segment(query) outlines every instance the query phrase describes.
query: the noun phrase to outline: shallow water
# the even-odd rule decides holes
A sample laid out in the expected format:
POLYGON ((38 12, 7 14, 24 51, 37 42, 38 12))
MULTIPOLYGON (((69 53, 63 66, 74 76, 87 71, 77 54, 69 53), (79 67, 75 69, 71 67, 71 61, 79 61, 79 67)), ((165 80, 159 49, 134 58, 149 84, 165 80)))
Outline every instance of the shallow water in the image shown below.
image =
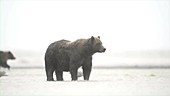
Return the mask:
POLYGON ((24 68, 26 69, 11 69, 10 71, 6 71, 6 75, 8 75, 9 76, 4 76, 0 78, 0 85, 1 89, 0 92, 0 96, 58 96, 111 96, 163 96, 170 96, 170 69, 93 69, 91 74, 90 81, 84 81, 82 77, 80 77, 78 81, 71 81, 70 74, 68 73, 64 73, 64 77, 65 81, 61 81, 49 82, 46 81, 45 70, 40 68, 38 69, 28 69, 24 68))

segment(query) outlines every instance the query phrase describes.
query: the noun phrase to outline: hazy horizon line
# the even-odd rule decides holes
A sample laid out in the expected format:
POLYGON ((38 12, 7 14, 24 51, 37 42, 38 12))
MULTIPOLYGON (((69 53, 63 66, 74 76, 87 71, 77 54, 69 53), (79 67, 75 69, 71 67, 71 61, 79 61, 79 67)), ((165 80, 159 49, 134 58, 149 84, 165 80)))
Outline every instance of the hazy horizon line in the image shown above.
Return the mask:
MULTIPOLYGON (((93 66, 92 69, 170 69, 170 65, 162 65, 164 66, 158 65, 147 65, 149 66, 143 65, 139 65, 141 66, 137 65, 125 66, 121 65, 123 66, 93 66)), ((11 67, 11 69, 45 69, 45 67, 41 66, 15 66, 11 67)))

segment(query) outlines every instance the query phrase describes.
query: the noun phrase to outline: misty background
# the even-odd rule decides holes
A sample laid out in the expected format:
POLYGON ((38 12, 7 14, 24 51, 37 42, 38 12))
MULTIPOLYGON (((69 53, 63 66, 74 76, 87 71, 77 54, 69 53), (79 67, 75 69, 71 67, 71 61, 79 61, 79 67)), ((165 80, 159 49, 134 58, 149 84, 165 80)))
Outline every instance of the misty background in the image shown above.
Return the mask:
POLYGON ((8 62, 11 67, 44 67, 44 55, 47 48, 49 44, 53 42, 61 39, 65 39, 73 41, 80 38, 89 38, 92 36, 100 36, 104 46, 107 48, 106 52, 101 54, 98 53, 93 56, 93 66, 137 66, 163 66, 167 67, 170 66, 170 1, 168 0, 111 0, 91 0, 93 1, 85 0, 76 1, 70 0, 4 0, 0 0, 0 50, 6 51, 10 50, 15 56, 17 60, 8 62))

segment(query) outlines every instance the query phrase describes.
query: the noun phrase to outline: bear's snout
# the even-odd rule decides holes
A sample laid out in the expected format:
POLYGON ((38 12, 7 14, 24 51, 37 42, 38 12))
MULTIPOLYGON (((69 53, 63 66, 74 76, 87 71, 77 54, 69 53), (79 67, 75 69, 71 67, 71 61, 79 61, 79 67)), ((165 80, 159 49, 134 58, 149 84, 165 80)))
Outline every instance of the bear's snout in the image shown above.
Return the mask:
POLYGON ((106 48, 104 48, 103 51, 104 53, 106 50, 106 48))
POLYGON ((105 52, 106 50, 106 48, 103 48, 102 52, 105 52))
POLYGON ((97 52, 101 52, 101 53, 106 51, 106 48, 104 48, 100 50, 97 52))
POLYGON ((15 60, 16 58, 15 57, 11 58, 15 60))
POLYGON ((11 59, 15 59, 13 60, 17 59, 13 56, 12 56, 8 58, 11 59))

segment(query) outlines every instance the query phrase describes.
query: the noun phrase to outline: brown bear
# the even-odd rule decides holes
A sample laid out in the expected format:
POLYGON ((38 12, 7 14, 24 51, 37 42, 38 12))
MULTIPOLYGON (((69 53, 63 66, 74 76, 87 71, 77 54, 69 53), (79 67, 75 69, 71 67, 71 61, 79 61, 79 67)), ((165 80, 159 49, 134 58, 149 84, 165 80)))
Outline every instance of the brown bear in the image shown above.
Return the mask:
POLYGON ((82 67, 84 80, 89 80, 90 72, 91 74, 92 62, 92 55, 97 52, 105 52, 106 48, 103 46, 99 36, 97 37, 92 37, 88 39, 79 39, 73 42, 66 40, 61 40, 50 44, 47 49, 45 55, 45 67, 47 79, 47 81, 54 81, 53 76, 54 70, 56 74, 57 81, 63 81, 63 71, 69 71, 71 75, 72 80, 77 80, 77 72, 79 67, 82 67))
POLYGON ((8 52, 0 51, 0 66, 6 68, 10 69, 10 67, 7 63, 7 60, 10 59, 15 59, 14 55, 9 51, 8 52))

